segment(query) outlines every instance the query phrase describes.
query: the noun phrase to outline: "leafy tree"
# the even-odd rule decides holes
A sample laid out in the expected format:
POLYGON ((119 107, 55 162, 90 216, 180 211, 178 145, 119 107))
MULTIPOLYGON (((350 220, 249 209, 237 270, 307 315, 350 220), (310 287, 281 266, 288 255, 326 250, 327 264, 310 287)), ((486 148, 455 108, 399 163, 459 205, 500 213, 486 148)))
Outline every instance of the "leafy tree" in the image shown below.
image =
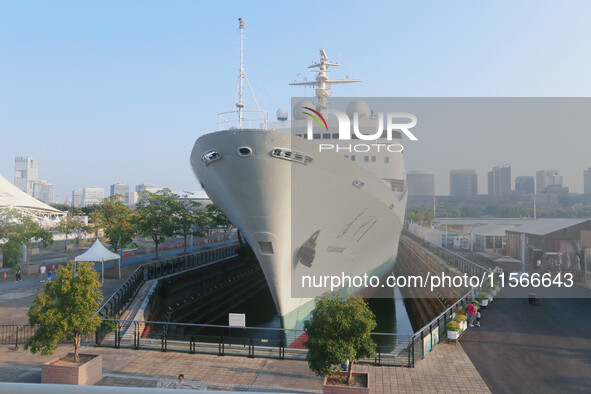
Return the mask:
POLYGON ((71 212, 67 212, 66 216, 62 219, 56 228, 56 230, 64 234, 65 238, 64 249, 67 250, 67 242, 69 234, 71 234, 73 230, 74 226, 72 213, 71 212))
POLYGON ((198 202, 188 199, 190 193, 185 193, 182 197, 184 199, 177 198, 175 207, 174 208, 174 221, 176 225, 176 234, 183 236, 184 242, 184 252, 187 253, 187 240, 189 235, 195 235, 198 233, 193 229, 196 227, 202 227, 205 221, 202 213, 199 209, 202 205, 198 202))
POLYGON ((57 277, 55 281, 45 283, 44 291, 36 296, 33 306, 28 310, 29 325, 40 325, 35 334, 25 343, 25 350, 30 348, 33 353, 39 352, 43 355, 53 354, 59 341, 63 340, 74 341, 74 353, 75 361, 79 362, 79 351, 82 335, 91 333, 99 327, 102 321, 101 317, 96 313, 103 297, 100 288, 99 274, 93 269, 93 263, 84 262, 78 264, 78 268, 75 276, 72 267, 60 267, 57 272, 57 277))
MULTIPOLYGON (((3 239, 7 239, 2 249, 8 252, 9 260, 17 259, 16 262, 18 262, 17 251, 21 244, 27 246, 26 262, 28 267, 32 243, 35 241, 41 242, 44 247, 51 244, 53 240, 53 235, 49 232, 43 229, 38 222, 23 214, 13 209, 3 210, 0 214, 0 232, 3 239)), ((14 264, 15 260, 10 262, 14 264)))
POLYGON ((86 236, 86 235, 92 231, 92 227, 88 225, 85 224, 81 217, 76 217, 74 218, 73 219, 73 227, 72 232, 76 241, 76 248, 78 248, 80 244, 81 239, 86 236))
POLYGON ((329 296, 324 296, 316 299, 310 320, 305 321, 304 326, 308 339, 304 344, 308 349, 306 358, 312 371, 319 376, 330 376, 336 372, 340 364, 348 362, 348 371, 347 384, 351 385, 352 371, 354 362, 363 358, 374 357, 376 345, 369 335, 376 325, 375 316, 364 301, 360 298, 351 297, 344 300, 329 296))
POLYGON ((119 248, 131 242, 135 234, 135 230, 132 224, 132 219, 134 215, 134 211, 129 206, 125 205, 121 195, 115 195, 103 200, 99 206, 94 217, 97 222, 97 226, 103 228, 105 237, 114 249, 114 252, 117 252, 119 248))
POLYGON ((213 229, 218 228, 223 228, 225 234, 233 225, 230 221, 216 204, 212 203, 208 205, 203 209, 204 222, 208 226, 213 229))
POLYGON ((153 193, 147 191, 141 192, 140 198, 136 206, 136 214, 134 217, 133 222, 138 234, 152 239, 155 245, 156 251, 155 257, 158 258, 158 248, 161 243, 165 242, 166 238, 172 236, 176 230, 176 226, 173 216, 178 205, 178 196, 172 193, 169 189, 165 188, 153 193))

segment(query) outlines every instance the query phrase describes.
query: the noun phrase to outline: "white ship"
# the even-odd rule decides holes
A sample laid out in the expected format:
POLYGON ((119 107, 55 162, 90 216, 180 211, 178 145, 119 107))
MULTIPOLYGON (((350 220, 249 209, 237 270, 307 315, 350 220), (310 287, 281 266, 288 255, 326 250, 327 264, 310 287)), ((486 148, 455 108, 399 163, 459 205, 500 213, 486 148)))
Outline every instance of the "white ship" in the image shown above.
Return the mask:
MULTIPOLYGON (((317 75, 313 81, 296 82, 292 84, 315 86, 315 102, 302 102, 292 108, 294 120, 288 121, 286 110, 278 110, 278 122, 269 124, 264 116, 257 128, 247 127, 249 113, 259 113, 263 111, 247 112, 243 103, 244 82, 249 85, 242 63, 242 39, 244 23, 240 18, 241 46, 241 66, 235 104, 235 127, 230 113, 222 114, 227 129, 204 135, 196 141, 191 156, 191 165, 204 190, 239 230, 254 251, 263 270, 284 328, 300 330, 314 306, 313 297, 327 289, 300 287, 302 275, 320 278, 327 275, 370 276, 382 277, 391 273, 395 263, 406 204, 403 152, 389 152, 385 147, 401 142, 401 134, 394 132, 394 139, 379 138, 370 142, 383 148, 360 153, 347 149, 352 143, 368 141, 339 139, 337 121, 328 115, 330 86, 339 83, 359 82, 351 79, 332 80, 327 77, 328 67, 340 65, 330 61, 322 48, 320 61, 310 66, 317 75), (325 121, 317 123, 310 117, 320 113, 325 121), (335 149, 319 151, 320 144, 332 145, 335 149)), ((364 103, 354 100, 346 108, 347 113, 358 112, 360 129, 375 131, 378 123, 364 103)), ((341 294, 368 294, 360 288, 346 286, 340 289, 341 294)), ((297 338, 288 336, 287 341, 293 345, 297 338)))

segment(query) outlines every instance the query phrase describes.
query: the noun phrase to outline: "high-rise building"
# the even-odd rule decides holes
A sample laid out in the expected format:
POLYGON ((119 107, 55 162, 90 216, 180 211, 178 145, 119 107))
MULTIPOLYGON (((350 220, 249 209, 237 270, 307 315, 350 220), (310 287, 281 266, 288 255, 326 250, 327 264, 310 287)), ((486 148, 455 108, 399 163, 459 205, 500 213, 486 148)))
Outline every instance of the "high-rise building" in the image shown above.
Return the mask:
POLYGON ((517 193, 526 194, 533 194, 534 192, 534 177, 532 176, 520 176, 515 178, 515 190, 517 193))
POLYGON ((138 192, 127 192, 125 196, 125 204, 132 207, 137 203, 138 199, 138 192))
POLYGON ((104 197, 104 188, 97 188, 87 187, 83 189, 83 200, 82 205, 87 206, 99 204, 103 201, 104 197))
POLYGON ((590 168, 586 170, 584 172, 584 194, 591 194, 591 168, 590 168))
POLYGON ((52 204, 54 201, 54 187, 53 183, 46 180, 41 180, 33 184, 33 191, 32 196, 37 199, 42 201, 48 204, 52 204))
POLYGON ((503 165, 494 167, 493 167, 492 171, 488 172, 488 195, 503 196, 510 195, 511 191, 511 167, 508 165, 503 165))
POLYGON ((450 196, 470 196, 477 195, 478 184, 476 171, 472 169, 456 169, 450 171, 450 196))
POLYGON ((144 184, 136 185, 135 189, 137 193, 139 193, 143 191, 147 191, 153 193, 158 191, 160 189, 148 183, 142 183, 144 184))
POLYGON ((549 186, 562 186, 563 179, 558 170, 541 170, 536 172, 536 194, 544 193, 549 186))
POLYGON ((409 195, 424 196, 431 196, 435 195, 435 173, 431 171, 409 171, 407 174, 407 183, 409 187, 409 195))
POLYGON ((35 158, 23 157, 15 157, 14 185, 28 194, 32 195, 35 182, 39 181, 39 160, 35 158))
POLYGON ((74 207, 82 207, 83 205, 83 189, 76 189, 72 191, 72 198, 71 205, 74 207))
POLYGON ((114 196, 114 195, 118 194, 124 197, 125 197, 128 192, 129 194, 129 185, 122 183, 115 183, 110 186, 110 196, 114 196))

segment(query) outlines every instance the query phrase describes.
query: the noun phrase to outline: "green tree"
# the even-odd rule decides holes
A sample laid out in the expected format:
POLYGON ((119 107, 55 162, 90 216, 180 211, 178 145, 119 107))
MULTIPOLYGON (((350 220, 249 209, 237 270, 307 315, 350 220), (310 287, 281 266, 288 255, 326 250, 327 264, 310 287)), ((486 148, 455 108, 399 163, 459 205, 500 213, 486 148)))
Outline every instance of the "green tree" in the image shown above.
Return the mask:
POLYGON ((216 204, 212 203, 203 208, 204 223, 212 229, 221 228, 224 230, 224 235, 233 225, 231 222, 216 204))
POLYGON ((93 269, 93 263, 82 262, 78 264, 78 268, 75 276, 72 267, 63 266, 58 269, 56 280, 45 283, 44 291, 38 295, 28 313, 30 325, 40 325, 35 334, 25 343, 25 350, 30 349, 34 353, 40 352, 43 356, 53 354, 60 340, 74 341, 74 353, 75 361, 79 362, 79 351, 82 335, 91 333, 99 327, 102 321, 101 317, 96 313, 103 297, 100 288, 99 274, 93 269))
POLYGON ((172 236, 177 228, 174 219, 175 210, 178 205, 178 196, 172 193, 169 189, 166 188, 153 193, 145 191, 141 193, 138 203, 136 205, 136 214, 134 217, 133 222, 138 234, 152 239, 155 245, 156 251, 155 257, 158 258, 158 248, 161 243, 165 242, 166 238, 172 236))
POLYGON ((195 227, 202 227, 205 221, 204 216, 200 210, 201 204, 198 202, 188 199, 189 193, 183 194, 182 199, 178 198, 175 200, 176 204, 174 208, 174 221, 176 225, 175 233, 182 236, 184 240, 184 252, 187 253, 187 240, 190 235, 196 235, 195 227))
POLYGON ((68 236, 72 233, 74 226, 72 213, 68 211, 65 217, 63 217, 59 224, 56 226, 56 230, 64 234, 65 238, 64 249, 67 250, 67 244, 68 236))
POLYGON ((85 224, 81 217, 76 217, 74 218, 73 219, 73 227, 72 232, 76 241, 76 248, 79 248, 80 242, 82 238, 92 231, 92 227, 88 225, 85 224))
POLYGON ((26 262, 28 267, 31 251, 32 242, 39 242, 44 246, 51 244, 53 240, 53 235, 49 232, 43 229, 37 221, 13 209, 3 210, 0 214, 0 232, 6 241, 3 246, 3 250, 8 251, 9 260, 15 258, 18 254, 17 250, 19 245, 24 245, 27 247, 26 262))
POLYGON ((375 316, 364 301, 360 298, 351 297, 344 300, 329 296, 324 296, 316 299, 310 320, 305 321, 304 326, 308 339, 304 344, 308 349, 306 358, 312 371, 319 376, 330 376, 336 372, 340 364, 348 362, 348 371, 347 384, 351 385, 352 371, 354 362, 360 359, 375 356, 375 344, 370 335, 376 324, 375 316))
POLYGON ((103 228, 104 236, 112 247, 116 254, 121 246, 131 243, 135 234, 135 230, 132 223, 134 212, 130 207, 125 205, 121 195, 115 195, 103 200, 94 216, 98 226, 103 228))

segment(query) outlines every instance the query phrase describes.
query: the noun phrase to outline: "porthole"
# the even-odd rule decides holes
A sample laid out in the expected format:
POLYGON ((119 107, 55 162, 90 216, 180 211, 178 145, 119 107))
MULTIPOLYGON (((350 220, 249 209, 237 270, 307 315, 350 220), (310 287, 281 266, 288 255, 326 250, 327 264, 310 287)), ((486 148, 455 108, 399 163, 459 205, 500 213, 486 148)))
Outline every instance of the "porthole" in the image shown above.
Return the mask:
POLYGON ((240 147, 237 152, 239 156, 243 157, 247 157, 251 155, 252 155, 252 149, 249 147, 247 147, 243 146, 245 147, 240 147))

